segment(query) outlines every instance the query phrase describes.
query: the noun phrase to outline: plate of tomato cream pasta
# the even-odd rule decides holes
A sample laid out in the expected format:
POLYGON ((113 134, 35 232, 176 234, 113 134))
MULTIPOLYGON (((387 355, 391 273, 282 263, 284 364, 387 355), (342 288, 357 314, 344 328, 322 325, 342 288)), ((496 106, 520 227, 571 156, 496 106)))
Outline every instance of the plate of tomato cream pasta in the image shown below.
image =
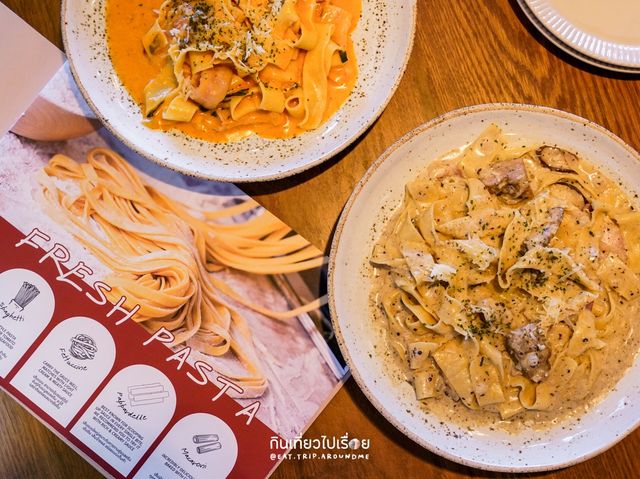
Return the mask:
POLYGON ((330 282, 332 314, 337 324, 338 336, 355 378, 376 407, 397 427, 420 444, 454 461, 491 470, 518 471, 549 470, 581 461, 609 447, 637 426, 640 401, 637 354, 640 343, 640 331, 637 326, 640 290, 639 154, 610 132, 582 118, 550 108, 497 103, 458 110, 425 124, 398 141, 374 163, 354 192, 340 220, 332 250, 330 282))
POLYGON ((134 3, 124 0, 102 0, 95 2, 63 2, 64 39, 71 67, 81 91, 107 127, 134 150, 168 167, 203 178, 236 182, 274 179, 300 172, 336 154, 357 138, 382 112, 399 82, 410 53, 415 25, 415 0, 406 5, 382 0, 367 2, 360 0, 143 0, 134 3))

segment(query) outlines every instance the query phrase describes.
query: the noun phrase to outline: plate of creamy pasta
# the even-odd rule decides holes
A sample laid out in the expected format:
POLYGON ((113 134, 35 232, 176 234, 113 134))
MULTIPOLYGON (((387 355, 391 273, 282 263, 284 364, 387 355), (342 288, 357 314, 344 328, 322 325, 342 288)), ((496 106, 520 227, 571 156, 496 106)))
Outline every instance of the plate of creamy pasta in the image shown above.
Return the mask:
POLYGON ((169 168, 206 179, 240 182, 275 179, 298 173, 331 157, 355 140, 381 113, 397 87, 409 57, 415 28, 416 2, 344 0, 206 0, 144 0, 134 3, 124 0, 101 0, 94 2, 63 2, 63 36, 70 65, 81 91, 106 126, 133 150, 169 168))
POLYGON ((640 333, 634 323, 640 307, 639 183, 640 155, 612 133, 581 117, 545 107, 495 103, 454 111, 417 128, 390 147, 370 168, 353 193, 341 217, 332 246, 330 268, 330 306, 342 350, 359 385, 381 413, 412 440, 449 459, 480 468, 499 471, 535 471, 555 469, 587 459, 613 445, 638 425, 640 405, 640 363, 636 360, 640 342, 640 333))

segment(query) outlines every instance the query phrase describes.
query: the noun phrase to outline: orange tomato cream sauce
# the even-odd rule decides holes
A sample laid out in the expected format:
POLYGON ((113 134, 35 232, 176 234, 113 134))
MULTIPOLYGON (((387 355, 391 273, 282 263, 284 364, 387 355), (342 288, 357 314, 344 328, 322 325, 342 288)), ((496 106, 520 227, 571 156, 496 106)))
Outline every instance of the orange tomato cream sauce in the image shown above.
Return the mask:
POLYGON ((358 70, 352 36, 361 14, 361 0, 182 0, 107 0, 106 12, 108 45, 113 66, 122 83, 141 108, 141 120, 148 127, 165 131, 178 130, 192 137, 213 142, 238 141, 253 134, 272 139, 289 138, 320 127, 342 106, 355 86, 358 70))

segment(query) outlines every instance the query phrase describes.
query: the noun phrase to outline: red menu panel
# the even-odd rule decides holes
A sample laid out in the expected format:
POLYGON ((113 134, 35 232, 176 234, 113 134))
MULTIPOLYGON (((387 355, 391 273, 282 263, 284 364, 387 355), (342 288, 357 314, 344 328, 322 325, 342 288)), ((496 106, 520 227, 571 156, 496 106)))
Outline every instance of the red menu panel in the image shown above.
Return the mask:
POLYGON ((110 286, 100 281, 90 285, 84 281, 88 274, 86 265, 71 258, 67 249, 44 231, 35 229, 25 236, 0 216, 0 385, 104 472, 114 478, 159 479, 237 478, 265 477, 276 465, 270 454, 270 441, 279 436, 254 416, 260 408, 259 400, 243 407, 224 393, 236 386, 223 376, 210 376, 213 368, 204 361, 188 362, 189 347, 168 348, 172 334, 163 329, 151 335, 134 321, 134 311, 122 307, 123 301, 115 305, 106 301, 105 292, 110 286))

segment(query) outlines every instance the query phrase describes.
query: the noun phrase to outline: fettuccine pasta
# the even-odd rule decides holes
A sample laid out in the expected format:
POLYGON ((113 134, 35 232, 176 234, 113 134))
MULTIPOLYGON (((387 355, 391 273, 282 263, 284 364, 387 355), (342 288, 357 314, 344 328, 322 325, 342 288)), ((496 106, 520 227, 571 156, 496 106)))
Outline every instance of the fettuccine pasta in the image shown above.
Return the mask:
POLYGON ((321 252, 268 212, 261 210, 253 200, 244 198, 239 204, 212 211, 195 210, 167 196, 143 182, 137 173, 115 152, 105 149, 94 149, 88 155, 86 163, 79 163, 64 155, 57 155, 52 158, 40 177, 43 199, 49 213, 72 232, 113 273, 104 280, 113 288, 106 296, 114 303, 125 295, 128 309, 141 305, 133 319, 152 332, 164 327, 175 335, 175 345, 185 344, 212 356, 232 355, 240 361, 246 373, 240 375, 222 368, 218 372, 232 379, 245 390, 245 396, 260 396, 268 385, 254 349, 251 332, 245 319, 232 304, 232 300, 272 318, 282 320, 316 309, 324 303, 324 298, 290 311, 274 311, 248 302, 214 273, 228 267, 254 274, 276 274, 297 272, 321 266, 324 260, 321 252), (248 212, 258 212, 249 219, 238 222, 225 221, 248 212))
POLYGON ((427 169, 406 186, 405 199, 372 251, 371 261, 377 269, 372 298, 389 333, 389 343, 397 353, 417 396, 430 410, 454 420, 467 422, 532 419, 541 424, 580 410, 614 386, 638 351, 639 335, 633 323, 637 317, 640 292, 640 213, 622 188, 589 162, 566 150, 549 145, 509 146, 497 126, 492 125, 473 143, 456 154, 430 163, 427 169))
POLYGON ((178 128, 191 135, 214 141, 233 141, 253 133, 272 138, 284 138, 318 128, 341 106, 355 85, 357 66, 351 36, 360 16, 360 0, 167 0, 163 2, 144 0, 141 6, 155 13, 152 24, 141 33, 142 21, 131 16, 132 4, 124 0, 108 0, 107 26, 114 65, 123 82, 141 104, 146 124, 153 128, 165 129, 178 128), (130 52, 133 45, 143 45, 144 58, 130 52), (139 81, 129 80, 142 74, 146 76, 142 92, 139 81), (140 61, 153 67, 139 70, 140 61), (131 31, 125 33, 123 23, 131 31))

